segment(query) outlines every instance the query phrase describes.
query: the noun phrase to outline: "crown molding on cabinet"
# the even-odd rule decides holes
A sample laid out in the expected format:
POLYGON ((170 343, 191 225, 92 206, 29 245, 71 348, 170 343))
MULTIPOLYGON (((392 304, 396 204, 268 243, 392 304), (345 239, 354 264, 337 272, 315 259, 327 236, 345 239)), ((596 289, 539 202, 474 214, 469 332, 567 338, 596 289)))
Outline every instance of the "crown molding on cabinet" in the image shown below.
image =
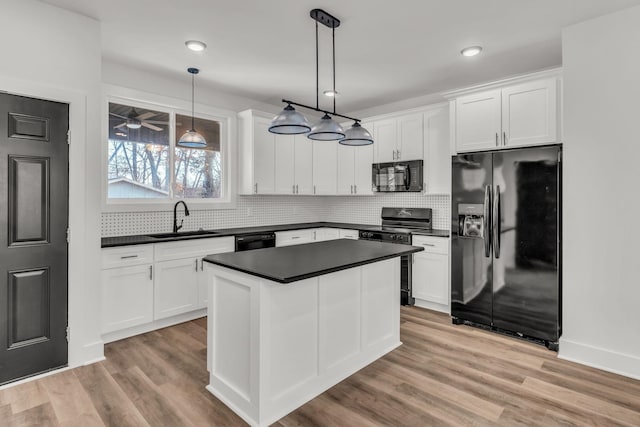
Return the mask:
POLYGON ((522 83, 530 81, 553 77, 562 78, 562 67, 554 68, 526 74, 519 75, 496 81, 492 81, 469 87, 461 88, 441 93, 442 96, 448 99, 456 98, 462 95, 470 94, 475 92, 501 88, 507 85, 510 85, 522 83))

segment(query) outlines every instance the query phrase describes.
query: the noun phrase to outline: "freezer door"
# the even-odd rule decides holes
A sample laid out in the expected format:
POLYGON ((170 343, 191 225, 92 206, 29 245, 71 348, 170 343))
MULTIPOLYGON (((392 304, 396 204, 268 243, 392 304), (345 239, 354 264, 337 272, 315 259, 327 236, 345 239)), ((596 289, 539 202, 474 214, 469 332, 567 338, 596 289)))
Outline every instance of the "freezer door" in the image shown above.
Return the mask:
POLYGON ((452 158, 451 234, 452 238, 451 277, 451 313, 453 317, 481 324, 490 325, 492 316, 491 269, 492 264, 491 251, 491 210, 492 178, 492 155, 488 153, 476 153, 456 156, 452 158))
POLYGON ((496 152, 493 157, 494 220, 493 303, 493 326, 545 340, 557 342, 559 333, 559 261, 560 251, 559 230, 560 182, 558 162, 559 147, 539 148, 496 152))

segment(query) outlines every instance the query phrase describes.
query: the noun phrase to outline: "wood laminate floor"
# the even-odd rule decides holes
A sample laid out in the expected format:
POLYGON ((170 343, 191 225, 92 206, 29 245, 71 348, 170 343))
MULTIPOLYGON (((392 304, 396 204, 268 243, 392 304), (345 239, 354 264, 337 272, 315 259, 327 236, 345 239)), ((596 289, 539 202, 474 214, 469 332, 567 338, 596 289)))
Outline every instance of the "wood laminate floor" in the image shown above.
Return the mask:
MULTIPOLYGON (((276 423, 277 427, 300 426, 369 426, 386 425, 409 426, 452 425, 552 426, 557 425, 640 426, 640 382, 620 376, 557 359, 556 355, 542 347, 465 326, 452 326, 448 316, 417 308, 403 307, 401 329, 402 346, 327 391, 276 423)), ((105 348, 106 361, 70 370, 0 391, 0 426, 242 426, 244 422, 204 389, 208 379, 206 368, 206 320, 200 319, 109 344, 105 348)))

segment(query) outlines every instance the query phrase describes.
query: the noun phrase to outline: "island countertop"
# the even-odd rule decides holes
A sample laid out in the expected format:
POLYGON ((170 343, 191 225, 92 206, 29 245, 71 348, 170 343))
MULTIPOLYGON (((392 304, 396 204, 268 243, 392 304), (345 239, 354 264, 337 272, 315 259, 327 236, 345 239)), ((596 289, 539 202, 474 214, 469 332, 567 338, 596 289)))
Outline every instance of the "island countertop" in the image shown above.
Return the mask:
POLYGON ((211 255, 205 257, 204 261, 280 283, 289 283, 383 260, 410 254, 424 250, 424 248, 392 243, 362 240, 340 239, 290 246, 260 249, 211 255))

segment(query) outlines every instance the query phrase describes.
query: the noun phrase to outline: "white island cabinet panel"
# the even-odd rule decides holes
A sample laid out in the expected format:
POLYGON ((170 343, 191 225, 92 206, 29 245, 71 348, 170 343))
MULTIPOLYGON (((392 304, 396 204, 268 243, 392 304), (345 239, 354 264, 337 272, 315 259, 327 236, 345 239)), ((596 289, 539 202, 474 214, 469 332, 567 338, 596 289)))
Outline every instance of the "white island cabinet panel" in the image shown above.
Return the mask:
POLYGON ((361 310, 361 296, 360 289, 361 273, 360 269, 349 269, 327 275, 325 280, 321 280, 318 291, 320 311, 319 339, 321 351, 319 355, 319 361, 320 371, 330 370, 344 360, 357 354, 360 350, 361 310))
POLYGON ((394 258, 286 284, 278 283, 209 263, 205 265, 212 298, 209 308, 208 331, 208 362, 210 381, 207 389, 252 426, 267 426, 400 345, 399 324, 399 305, 397 301, 400 273, 400 258, 394 258))
POLYGON ((269 344, 270 351, 264 352, 264 363, 270 373, 270 381, 265 384, 269 389, 269 394, 274 401, 287 392, 298 388, 318 374, 318 279, 309 279, 297 282, 292 286, 273 285, 269 287, 266 295, 266 318, 261 319, 261 324, 265 324, 262 335, 269 344))
POLYGON ((251 394, 252 383, 251 370, 251 358, 252 347, 251 332, 252 328, 251 321, 256 319, 251 318, 252 302, 255 297, 251 292, 257 288, 250 283, 242 283, 237 279, 237 275, 232 274, 227 276, 218 276, 216 284, 213 290, 213 300, 219 302, 213 311, 209 305, 208 316, 208 329, 214 333, 208 335, 213 337, 214 346, 208 340, 208 354, 213 356, 209 361, 211 374, 216 374, 221 382, 247 402, 253 400, 251 394))
POLYGON ((399 273, 393 260, 373 263, 362 271, 361 281, 363 298, 362 303, 362 329, 361 338, 362 348, 373 347, 381 344, 385 345, 399 331, 399 304, 390 305, 388 301, 398 301, 398 289, 391 288, 386 284, 394 281, 394 276, 399 277, 399 273))

